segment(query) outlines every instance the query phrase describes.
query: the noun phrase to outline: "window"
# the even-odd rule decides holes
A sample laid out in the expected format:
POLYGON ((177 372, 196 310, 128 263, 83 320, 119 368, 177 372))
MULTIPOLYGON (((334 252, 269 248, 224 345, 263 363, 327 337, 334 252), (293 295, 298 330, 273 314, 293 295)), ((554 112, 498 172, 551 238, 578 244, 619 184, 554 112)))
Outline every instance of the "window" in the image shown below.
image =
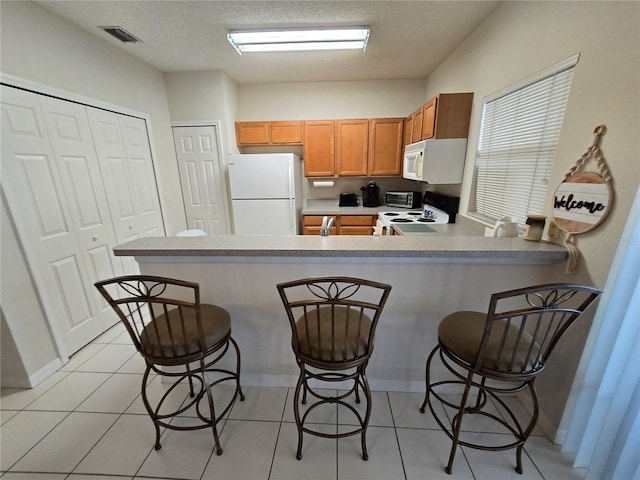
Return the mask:
POLYGON ((483 105, 480 135, 476 160, 476 216, 491 223, 506 215, 514 216, 522 227, 528 214, 541 214, 544 210, 548 181, 553 165, 574 68, 580 55, 576 54, 563 62, 519 83, 487 97, 483 105))

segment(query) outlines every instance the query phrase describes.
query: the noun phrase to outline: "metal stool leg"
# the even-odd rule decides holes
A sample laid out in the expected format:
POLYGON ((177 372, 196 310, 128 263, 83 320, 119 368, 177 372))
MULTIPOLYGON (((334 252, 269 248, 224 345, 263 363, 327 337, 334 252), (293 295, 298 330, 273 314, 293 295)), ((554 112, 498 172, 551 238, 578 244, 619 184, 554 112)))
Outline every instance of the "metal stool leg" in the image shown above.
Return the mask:
POLYGON ((302 456, 303 431, 303 427, 300 415, 299 403, 300 401, 300 391, 303 390, 302 404, 306 403, 306 387, 305 370, 304 365, 300 362, 300 374, 295 389, 293 403, 294 401, 294 415, 298 432, 298 443, 296 455, 297 460, 301 460, 302 456))
POLYGON ((223 452, 220 442, 219 435, 217 428, 217 422, 218 420, 216 416, 214 403, 213 396, 210 385, 206 378, 206 370, 205 366, 204 359, 200 360, 201 367, 201 371, 202 379, 207 396, 210 412, 210 417, 211 426, 214 438, 216 453, 217 455, 221 455, 223 452))
POLYGON ((430 384, 430 366, 433 358, 436 353, 440 347, 436 346, 431 352, 427 360, 425 370, 426 385, 425 398, 422 405, 419 410, 423 414, 427 405, 428 401, 429 394, 431 389, 430 384))
POLYGON ((154 425, 156 438, 154 446, 155 451, 161 449, 160 438, 160 430, 159 425, 155 417, 155 413, 149 402, 146 391, 150 370, 151 372, 151 364, 145 360, 146 364, 146 368, 142 380, 141 392, 143 403, 154 425))
POLYGON ((469 395, 471 383, 473 378, 473 373, 469 372, 466 382, 465 387, 458 412, 454 417, 452 423, 452 429, 453 437, 452 446, 447 466, 445 468, 446 473, 451 474, 453 462, 458 444, 462 421, 466 406, 467 400, 469 395))

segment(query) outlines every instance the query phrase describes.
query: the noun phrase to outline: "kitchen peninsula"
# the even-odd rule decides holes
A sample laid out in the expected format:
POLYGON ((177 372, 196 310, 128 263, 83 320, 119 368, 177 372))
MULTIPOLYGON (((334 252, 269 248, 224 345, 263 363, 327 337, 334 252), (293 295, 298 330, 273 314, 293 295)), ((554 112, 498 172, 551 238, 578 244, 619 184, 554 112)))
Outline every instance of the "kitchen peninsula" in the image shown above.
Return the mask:
POLYGON ((201 301, 220 305, 231 313, 233 333, 242 351, 243 384, 293 386, 297 377, 297 369, 290 347, 290 329, 276 287, 277 283, 298 278, 328 275, 347 275, 373 279, 391 284, 393 288, 378 329, 376 347, 368 371, 372 388, 403 391, 423 391, 425 354, 435 344, 437 324, 442 317, 455 310, 466 309, 486 310, 490 293, 533 284, 567 280, 564 273, 565 247, 543 242, 528 242, 520 238, 495 238, 457 235, 464 227, 452 224, 436 226, 445 235, 374 236, 248 236, 154 237, 140 238, 114 248, 116 256, 135 257, 143 274, 166 276, 198 282, 201 287, 201 301))

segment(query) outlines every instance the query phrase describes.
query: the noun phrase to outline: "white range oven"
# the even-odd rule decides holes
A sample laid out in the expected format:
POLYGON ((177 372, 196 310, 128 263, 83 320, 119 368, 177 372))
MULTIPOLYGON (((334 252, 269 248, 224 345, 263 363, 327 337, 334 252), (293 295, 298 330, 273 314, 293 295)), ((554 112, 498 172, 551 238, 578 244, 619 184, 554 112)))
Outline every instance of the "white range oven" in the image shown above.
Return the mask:
POLYGON ((443 195, 432 192, 425 192, 423 199, 423 209, 397 210, 382 211, 378 213, 378 225, 382 227, 380 233, 383 235, 392 235, 392 224, 439 224, 454 223, 458 208, 460 198, 443 195))

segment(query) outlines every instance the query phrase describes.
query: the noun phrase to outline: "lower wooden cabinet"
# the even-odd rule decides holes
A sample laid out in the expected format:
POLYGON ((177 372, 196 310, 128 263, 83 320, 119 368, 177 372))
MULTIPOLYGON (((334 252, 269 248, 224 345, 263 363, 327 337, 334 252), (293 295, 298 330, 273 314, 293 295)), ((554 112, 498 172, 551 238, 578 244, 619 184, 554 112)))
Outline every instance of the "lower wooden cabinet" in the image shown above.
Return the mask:
POLYGON ((339 235, 372 235, 374 226, 376 222, 376 216, 368 215, 339 215, 339 235))
MULTIPOLYGON (((331 230, 331 235, 372 235, 373 231, 373 226, 375 226, 377 215, 335 215, 336 221, 331 230)), ((303 215, 303 235, 320 235, 320 229, 324 215, 303 215)), ((333 215, 327 215, 330 219, 333 215)))

